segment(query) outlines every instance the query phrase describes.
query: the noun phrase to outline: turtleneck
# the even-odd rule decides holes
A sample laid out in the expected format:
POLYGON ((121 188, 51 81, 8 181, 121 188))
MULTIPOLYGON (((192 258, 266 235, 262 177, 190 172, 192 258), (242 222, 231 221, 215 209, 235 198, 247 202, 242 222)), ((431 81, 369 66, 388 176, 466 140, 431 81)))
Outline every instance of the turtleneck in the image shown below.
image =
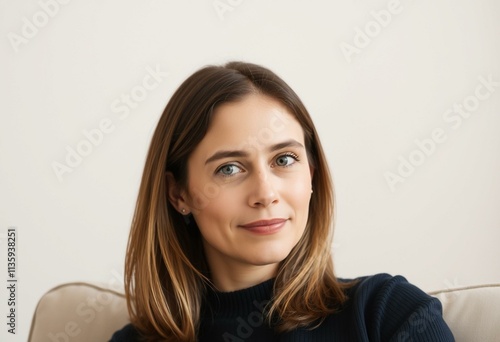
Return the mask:
POLYGON ((270 279, 254 286, 245 289, 228 292, 223 292, 212 289, 209 289, 206 295, 206 303, 216 311, 219 316, 224 317, 234 317, 235 314, 239 314, 242 312, 251 311, 255 309, 251 301, 267 301, 271 298, 273 290, 274 279, 270 279))
POLYGON ((222 292, 211 289, 207 291, 201 315, 201 324, 199 332, 199 341, 251 341, 255 340, 264 341, 274 340, 276 336, 273 329, 269 326, 264 313, 266 306, 271 300, 273 291, 274 279, 271 279, 256 285, 249 288, 230 292, 222 292))

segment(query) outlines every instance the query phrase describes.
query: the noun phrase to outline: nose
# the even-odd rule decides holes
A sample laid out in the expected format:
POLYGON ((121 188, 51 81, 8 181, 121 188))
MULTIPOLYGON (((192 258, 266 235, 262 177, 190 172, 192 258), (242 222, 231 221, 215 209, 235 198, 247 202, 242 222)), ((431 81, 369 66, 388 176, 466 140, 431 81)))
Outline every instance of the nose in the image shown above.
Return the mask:
POLYGON ((268 171, 260 170, 255 173, 252 181, 249 185, 250 189, 248 200, 248 204, 252 207, 259 207, 266 208, 271 205, 279 202, 278 194, 274 183, 272 177, 268 171))

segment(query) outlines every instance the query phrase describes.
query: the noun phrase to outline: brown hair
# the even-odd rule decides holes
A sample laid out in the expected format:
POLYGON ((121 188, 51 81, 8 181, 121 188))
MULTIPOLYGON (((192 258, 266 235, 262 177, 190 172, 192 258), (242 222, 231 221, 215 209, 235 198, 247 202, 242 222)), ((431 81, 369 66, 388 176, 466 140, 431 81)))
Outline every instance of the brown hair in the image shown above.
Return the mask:
POLYGON ((195 222, 187 223, 168 200, 167 172, 171 172, 182 188, 187 186, 187 159, 206 134, 215 108, 222 103, 238 101, 250 93, 259 93, 274 98, 283 104, 302 126, 306 147, 314 174, 312 181, 313 192, 309 207, 309 217, 303 236, 287 257, 281 262, 275 282, 275 294, 267 316, 279 317, 277 328, 281 332, 318 323, 327 315, 336 311, 346 299, 344 292, 345 285, 339 283, 334 275, 331 253, 334 203, 333 188, 327 163, 316 131, 310 116, 297 95, 282 79, 268 69, 254 64, 239 62, 230 62, 223 66, 207 66, 196 72, 183 82, 173 95, 166 107, 155 130, 146 160, 128 244, 125 269, 125 286, 131 322, 147 339, 161 338, 168 341, 196 341, 202 296, 210 281, 208 277, 208 269, 203 252, 201 235, 195 222))

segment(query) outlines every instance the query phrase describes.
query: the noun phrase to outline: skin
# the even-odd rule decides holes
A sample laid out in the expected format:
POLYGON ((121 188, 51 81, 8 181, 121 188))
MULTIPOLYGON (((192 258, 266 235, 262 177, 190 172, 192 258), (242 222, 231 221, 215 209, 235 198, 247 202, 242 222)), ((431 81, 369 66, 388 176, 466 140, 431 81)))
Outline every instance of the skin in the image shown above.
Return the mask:
POLYGON ((250 287, 275 276, 280 262, 284 260, 302 236, 307 222, 311 189, 312 169, 309 164, 305 147, 303 130, 300 125, 284 106, 272 98, 259 94, 250 94, 240 101, 221 105, 216 110, 210 127, 206 135, 188 159, 188 189, 179 189, 171 175, 168 177, 170 190, 169 197, 173 205, 184 215, 191 212, 202 234, 205 253, 214 285, 221 291, 233 291, 250 287), (262 229, 257 233, 241 226, 260 220, 267 220, 277 218, 286 220, 277 230, 262 229), (239 151, 230 155, 220 155, 220 151, 239 151))

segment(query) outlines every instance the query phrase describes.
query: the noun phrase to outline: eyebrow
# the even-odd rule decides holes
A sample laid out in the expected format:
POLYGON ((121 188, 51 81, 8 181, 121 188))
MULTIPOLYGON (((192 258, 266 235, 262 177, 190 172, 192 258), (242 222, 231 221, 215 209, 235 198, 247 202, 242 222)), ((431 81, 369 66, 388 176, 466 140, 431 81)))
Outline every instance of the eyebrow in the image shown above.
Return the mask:
MULTIPOLYGON (((249 152, 242 150, 222 150, 215 153, 205 161, 205 165, 212 162, 217 160, 226 158, 243 157, 249 157, 249 152)), ((292 139, 269 146, 268 151, 271 152, 282 149, 288 147, 304 148, 303 144, 293 139, 292 139)))

